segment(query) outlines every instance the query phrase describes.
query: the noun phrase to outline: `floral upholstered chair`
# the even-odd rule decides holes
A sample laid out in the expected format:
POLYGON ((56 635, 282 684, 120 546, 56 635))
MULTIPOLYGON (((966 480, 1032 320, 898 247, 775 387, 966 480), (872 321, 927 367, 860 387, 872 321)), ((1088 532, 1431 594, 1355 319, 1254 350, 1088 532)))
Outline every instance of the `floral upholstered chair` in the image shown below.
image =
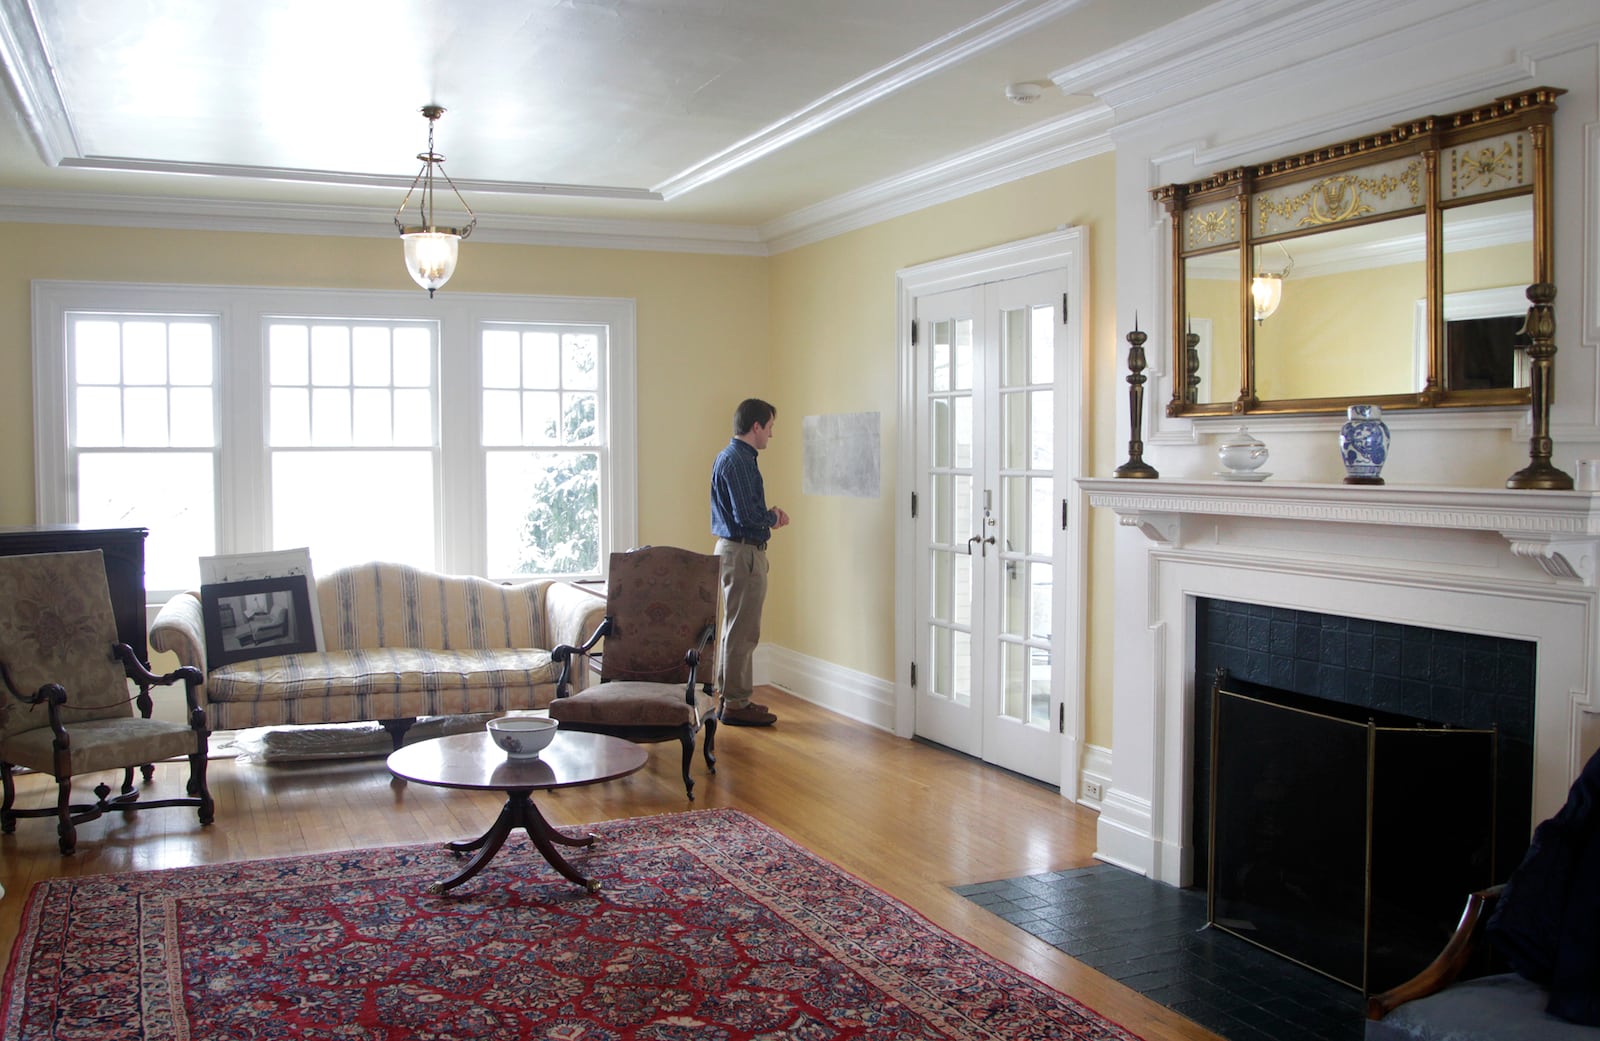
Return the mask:
POLYGON ((170 806, 197 806, 201 825, 212 822, 215 806, 206 785, 207 728, 196 690, 202 678, 198 670, 185 667, 159 678, 146 669, 132 647, 119 643, 101 551, 0 557, 0 680, 6 689, 0 693, 0 832, 13 833, 19 817, 56 816, 60 852, 75 851, 76 825, 111 812, 170 806), (142 766, 145 782, 153 780, 153 765, 174 756, 186 756, 191 767, 185 796, 140 802, 133 769, 142 766), (13 770, 19 766, 55 777, 58 797, 54 807, 16 809, 13 770), (186 686, 187 723, 151 719, 150 689, 179 682, 186 686), (73 778, 118 768, 124 772, 118 795, 104 781, 94 788, 95 802, 72 803, 73 778), (129 679, 138 686, 138 695, 130 695, 129 679))
POLYGON ((714 689, 714 643, 719 602, 719 558, 674 547, 648 547, 610 554, 606 618, 581 647, 565 645, 551 652, 564 668, 549 713, 564 729, 608 734, 641 743, 677 740, 682 743, 682 772, 687 795, 692 801, 694 782, 690 773, 697 733, 704 724, 703 756, 709 772, 715 773, 714 745, 717 722, 713 711, 701 712, 701 698, 710 699, 714 689), (589 656, 602 638, 599 684, 571 694, 573 670, 590 668, 589 656))

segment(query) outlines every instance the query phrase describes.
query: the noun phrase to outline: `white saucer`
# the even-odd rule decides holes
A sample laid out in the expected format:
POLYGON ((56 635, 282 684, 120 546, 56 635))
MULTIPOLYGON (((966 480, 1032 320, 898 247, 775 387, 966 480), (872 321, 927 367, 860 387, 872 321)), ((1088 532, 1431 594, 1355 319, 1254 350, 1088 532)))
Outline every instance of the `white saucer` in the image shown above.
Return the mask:
POLYGON ((1271 472, 1255 471, 1222 471, 1213 473, 1216 477, 1227 480, 1256 482, 1254 481, 1262 481, 1271 476, 1271 472))

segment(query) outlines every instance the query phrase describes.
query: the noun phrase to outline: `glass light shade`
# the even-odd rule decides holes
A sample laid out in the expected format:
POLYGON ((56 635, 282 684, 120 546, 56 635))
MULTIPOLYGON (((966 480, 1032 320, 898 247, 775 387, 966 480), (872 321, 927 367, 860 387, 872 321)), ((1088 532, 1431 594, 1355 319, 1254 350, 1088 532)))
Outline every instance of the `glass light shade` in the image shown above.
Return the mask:
POLYGON ((1269 274, 1259 274, 1252 279, 1250 288, 1253 304, 1254 317, 1258 322, 1274 314, 1280 305, 1283 287, 1282 276, 1269 274))
POLYGON ((402 233, 407 271, 417 284, 428 291, 431 297, 436 289, 446 284, 453 274, 457 263, 461 236, 450 231, 427 230, 402 233))

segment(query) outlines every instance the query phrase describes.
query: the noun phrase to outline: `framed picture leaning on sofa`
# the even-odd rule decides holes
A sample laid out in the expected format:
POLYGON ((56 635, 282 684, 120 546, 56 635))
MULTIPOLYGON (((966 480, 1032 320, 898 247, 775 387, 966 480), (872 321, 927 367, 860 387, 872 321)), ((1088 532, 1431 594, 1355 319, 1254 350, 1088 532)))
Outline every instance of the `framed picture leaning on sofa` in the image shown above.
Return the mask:
POLYGON ((303 574, 236 581, 201 584, 200 597, 206 640, 206 661, 209 668, 262 657, 317 651, 318 643, 308 582, 303 574))

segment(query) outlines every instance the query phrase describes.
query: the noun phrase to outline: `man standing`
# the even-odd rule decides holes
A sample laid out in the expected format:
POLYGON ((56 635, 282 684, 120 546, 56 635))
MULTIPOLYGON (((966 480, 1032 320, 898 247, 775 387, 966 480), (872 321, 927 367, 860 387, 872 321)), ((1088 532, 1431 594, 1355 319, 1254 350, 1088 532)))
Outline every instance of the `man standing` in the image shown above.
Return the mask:
POLYGON ((753 702, 753 654, 759 641, 761 616, 767 585, 768 564, 765 552, 772 530, 786 526, 791 518, 781 508, 766 506, 763 480, 757 466, 757 454, 767 446, 775 423, 776 407, 760 399, 745 399, 735 410, 732 439, 714 460, 711 483, 711 530, 716 536, 724 603, 724 616, 717 681, 723 699, 719 720, 733 726, 770 726, 778 718, 764 706, 753 702))

